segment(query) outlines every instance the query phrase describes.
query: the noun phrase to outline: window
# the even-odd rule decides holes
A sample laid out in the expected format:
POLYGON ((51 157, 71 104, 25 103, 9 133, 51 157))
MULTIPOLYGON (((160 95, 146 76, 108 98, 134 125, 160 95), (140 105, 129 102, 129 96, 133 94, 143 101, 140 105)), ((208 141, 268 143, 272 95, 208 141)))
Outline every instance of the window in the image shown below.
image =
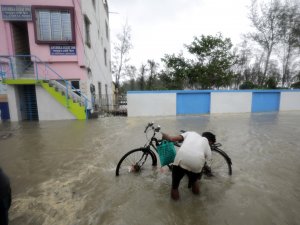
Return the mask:
POLYGON ((106 67, 107 65, 107 51, 105 47, 104 49, 104 61, 106 67))
POLYGON ((84 15, 85 32, 85 42, 88 47, 91 47, 90 30, 90 21, 86 15, 84 15))
POLYGON ((39 43, 74 43, 75 41, 73 17, 73 8, 54 8, 48 9, 50 8, 33 7, 34 11, 35 19, 35 23, 36 42, 39 43))
POLYGON ((76 90, 73 91, 80 96, 81 96, 80 83, 80 81, 78 80, 71 80, 71 86, 72 84, 71 88, 76 90))
POLYGON ((80 89, 80 87, 79 80, 73 80, 72 79, 71 84, 74 89, 80 89))

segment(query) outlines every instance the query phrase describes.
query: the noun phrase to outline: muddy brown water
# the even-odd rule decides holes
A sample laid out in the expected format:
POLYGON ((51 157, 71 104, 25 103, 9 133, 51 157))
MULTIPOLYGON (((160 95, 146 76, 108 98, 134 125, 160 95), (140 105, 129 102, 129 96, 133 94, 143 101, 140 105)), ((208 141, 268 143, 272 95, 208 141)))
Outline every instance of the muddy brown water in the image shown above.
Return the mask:
POLYGON ((9 216, 11 225, 97 225, 101 224, 118 225, 144 225, 151 224, 160 225, 229 224, 279 224, 299 224, 300 216, 300 112, 286 112, 282 113, 232 114, 175 117, 141 118, 110 117, 87 121, 26 122, 14 123, 0 123, 0 165, 10 177, 13 193, 13 201, 9 216), (233 176, 228 180, 201 179, 201 194, 195 197, 187 187, 187 180, 183 180, 180 187, 181 200, 177 202, 172 201, 169 196, 171 180, 170 172, 159 168, 136 176, 115 177, 115 167, 121 156, 129 150, 143 145, 146 141, 143 131, 145 124, 150 121, 154 121, 161 125, 163 131, 172 134, 178 134, 180 129, 201 131, 208 130, 217 134, 217 140, 223 144, 222 148, 229 154, 233 162, 233 176))

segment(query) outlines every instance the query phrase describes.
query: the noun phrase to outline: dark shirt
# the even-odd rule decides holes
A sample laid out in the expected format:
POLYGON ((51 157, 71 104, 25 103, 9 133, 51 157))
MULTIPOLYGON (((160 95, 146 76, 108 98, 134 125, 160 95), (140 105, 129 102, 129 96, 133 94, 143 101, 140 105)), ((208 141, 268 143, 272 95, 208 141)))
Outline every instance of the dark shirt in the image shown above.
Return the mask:
POLYGON ((10 183, 9 179, 6 174, 5 174, 1 168, 0 169, 0 201, 4 199, 7 199, 7 197, 10 197, 11 193, 10 183))
POLYGON ((11 205, 11 191, 9 179, 4 173, 0 167, 0 225, 8 225, 9 221, 8 214, 9 209, 11 205))

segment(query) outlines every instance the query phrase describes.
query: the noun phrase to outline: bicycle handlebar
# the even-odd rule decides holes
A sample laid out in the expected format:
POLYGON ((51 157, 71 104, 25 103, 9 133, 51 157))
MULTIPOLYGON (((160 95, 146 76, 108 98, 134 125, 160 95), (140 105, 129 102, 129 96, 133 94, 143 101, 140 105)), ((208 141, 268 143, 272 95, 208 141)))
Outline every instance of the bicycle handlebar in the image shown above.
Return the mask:
POLYGON ((148 123, 148 124, 145 129, 144 132, 145 133, 146 133, 149 127, 152 126, 153 126, 153 124, 155 123, 152 122, 148 123))
MULTIPOLYGON (((160 125, 155 126, 157 127, 154 126, 154 122, 149 122, 145 128, 144 133, 146 133, 151 126, 152 130, 154 130, 153 137, 152 135, 151 142, 152 140, 156 142, 157 146, 159 142, 160 143, 163 139, 157 140, 159 139, 155 138, 155 134, 159 132, 160 132, 161 128, 160 125)), ((180 147, 181 145, 177 142, 173 142, 175 146, 180 147)), ((184 130, 183 132, 185 132, 184 130)))
MULTIPOLYGON (((145 134, 150 127, 151 127, 154 132, 152 138, 154 138, 155 134, 159 132, 161 129, 160 125, 155 126, 157 127, 154 126, 154 122, 149 122, 146 127, 144 131, 145 134)), ((222 146, 220 143, 215 143, 210 147, 215 148, 222 146)), ((173 142, 175 146, 179 147, 181 146, 180 143, 176 142, 173 142)), ((184 130, 180 130, 181 133, 187 132, 184 130)), ((161 142, 163 140, 158 140, 156 139, 157 142, 161 142)))
POLYGON ((148 128, 152 127, 150 128, 152 128, 153 131, 154 129, 155 133, 159 132, 161 128, 158 124, 157 127, 154 127, 154 122, 150 122, 150 124, 149 122, 144 131, 145 134, 147 132, 148 128))

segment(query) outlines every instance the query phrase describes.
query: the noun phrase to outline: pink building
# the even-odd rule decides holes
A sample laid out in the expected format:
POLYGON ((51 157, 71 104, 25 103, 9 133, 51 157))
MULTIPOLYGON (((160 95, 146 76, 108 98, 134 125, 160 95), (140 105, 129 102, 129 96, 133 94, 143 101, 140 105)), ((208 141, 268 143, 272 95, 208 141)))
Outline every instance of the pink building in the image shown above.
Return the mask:
POLYGON ((0 26, 0 70, 3 83, 7 85, 7 94, 11 121, 29 120, 85 119, 89 113, 109 102, 112 95, 112 81, 110 63, 110 46, 108 6, 106 0, 93 0, 89 1, 79 0, 53 0, 49 1, 35 0, 0 0, 1 13, 0 26))

